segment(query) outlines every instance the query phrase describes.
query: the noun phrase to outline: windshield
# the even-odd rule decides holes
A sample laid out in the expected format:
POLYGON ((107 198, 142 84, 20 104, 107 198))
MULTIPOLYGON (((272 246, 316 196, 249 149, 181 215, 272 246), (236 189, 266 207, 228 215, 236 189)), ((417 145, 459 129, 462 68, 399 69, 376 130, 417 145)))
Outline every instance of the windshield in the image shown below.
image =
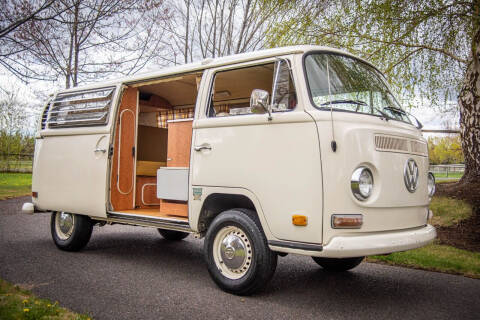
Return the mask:
POLYGON ((381 78, 382 76, 376 69, 356 59, 340 55, 320 53, 318 54, 310 54, 305 59, 305 65, 309 88, 312 99, 316 107, 338 110, 342 110, 382 116, 411 123, 408 115, 401 107, 390 92, 381 78))

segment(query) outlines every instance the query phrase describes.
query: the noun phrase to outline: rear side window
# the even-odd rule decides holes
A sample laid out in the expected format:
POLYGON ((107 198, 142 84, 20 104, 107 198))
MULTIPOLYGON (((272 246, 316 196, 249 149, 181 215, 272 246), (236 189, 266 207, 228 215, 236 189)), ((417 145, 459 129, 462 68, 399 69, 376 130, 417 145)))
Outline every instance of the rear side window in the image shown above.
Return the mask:
POLYGON ((42 128, 59 128, 72 127, 99 126, 107 124, 110 111, 115 90, 115 87, 108 87, 99 89, 89 90, 70 93, 64 93, 58 94, 48 107, 48 113, 45 112, 46 116, 42 117, 42 128))

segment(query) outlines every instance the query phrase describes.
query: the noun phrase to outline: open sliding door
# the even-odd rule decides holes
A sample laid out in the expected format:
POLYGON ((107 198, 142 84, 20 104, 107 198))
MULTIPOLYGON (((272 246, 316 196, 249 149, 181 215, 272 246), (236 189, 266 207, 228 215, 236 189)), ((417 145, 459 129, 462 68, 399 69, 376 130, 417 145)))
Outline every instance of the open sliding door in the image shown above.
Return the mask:
POLYGON ((114 107, 116 99, 116 87, 103 87, 92 89, 69 91, 58 94, 45 110, 41 125, 41 130, 37 138, 35 150, 32 188, 39 196, 33 200, 38 208, 43 210, 62 211, 101 217, 105 217, 107 199, 108 179, 108 152, 114 107))

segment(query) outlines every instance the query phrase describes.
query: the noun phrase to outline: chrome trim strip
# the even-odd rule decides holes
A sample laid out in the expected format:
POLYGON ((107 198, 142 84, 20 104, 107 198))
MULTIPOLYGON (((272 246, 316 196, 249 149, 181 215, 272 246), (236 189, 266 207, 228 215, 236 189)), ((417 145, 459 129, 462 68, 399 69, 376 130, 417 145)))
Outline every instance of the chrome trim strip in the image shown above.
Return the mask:
POLYGON ((152 227, 173 230, 185 232, 193 232, 191 229, 188 221, 168 218, 164 218, 147 216, 131 214, 119 212, 107 212, 107 218, 92 217, 93 219, 105 221, 109 223, 117 223, 135 225, 152 227))
POLYGON ((314 244, 303 243, 293 242, 280 241, 270 240, 272 241, 268 241, 268 245, 271 246, 281 247, 285 248, 302 250, 313 251, 320 251, 324 250, 322 245, 314 244))

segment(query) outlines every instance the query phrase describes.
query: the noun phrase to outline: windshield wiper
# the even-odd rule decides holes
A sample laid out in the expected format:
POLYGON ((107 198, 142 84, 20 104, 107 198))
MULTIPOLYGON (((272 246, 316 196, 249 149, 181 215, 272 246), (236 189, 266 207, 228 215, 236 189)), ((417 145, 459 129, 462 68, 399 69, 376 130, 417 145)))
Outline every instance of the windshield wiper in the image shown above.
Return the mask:
POLYGON ((378 108, 377 107, 373 107, 373 109, 380 113, 382 116, 386 121, 390 120, 394 120, 394 118, 390 116, 389 115, 378 108))
POLYGON ((353 104, 367 106, 369 105, 365 103, 365 102, 357 100, 332 100, 334 101, 329 101, 321 104, 322 106, 332 104, 353 104))
POLYGON ((407 115, 407 112, 404 110, 400 108, 396 107, 385 107, 382 109, 391 110, 395 112, 398 112, 402 114, 407 115))
POLYGON ((414 126, 421 130, 423 128, 423 124, 419 121, 417 117, 412 114, 411 113, 397 107, 384 107, 385 108, 383 109, 392 110, 395 112, 397 112, 404 115, 408 117, 413 117, 413 118, 417 124, 414 126))

